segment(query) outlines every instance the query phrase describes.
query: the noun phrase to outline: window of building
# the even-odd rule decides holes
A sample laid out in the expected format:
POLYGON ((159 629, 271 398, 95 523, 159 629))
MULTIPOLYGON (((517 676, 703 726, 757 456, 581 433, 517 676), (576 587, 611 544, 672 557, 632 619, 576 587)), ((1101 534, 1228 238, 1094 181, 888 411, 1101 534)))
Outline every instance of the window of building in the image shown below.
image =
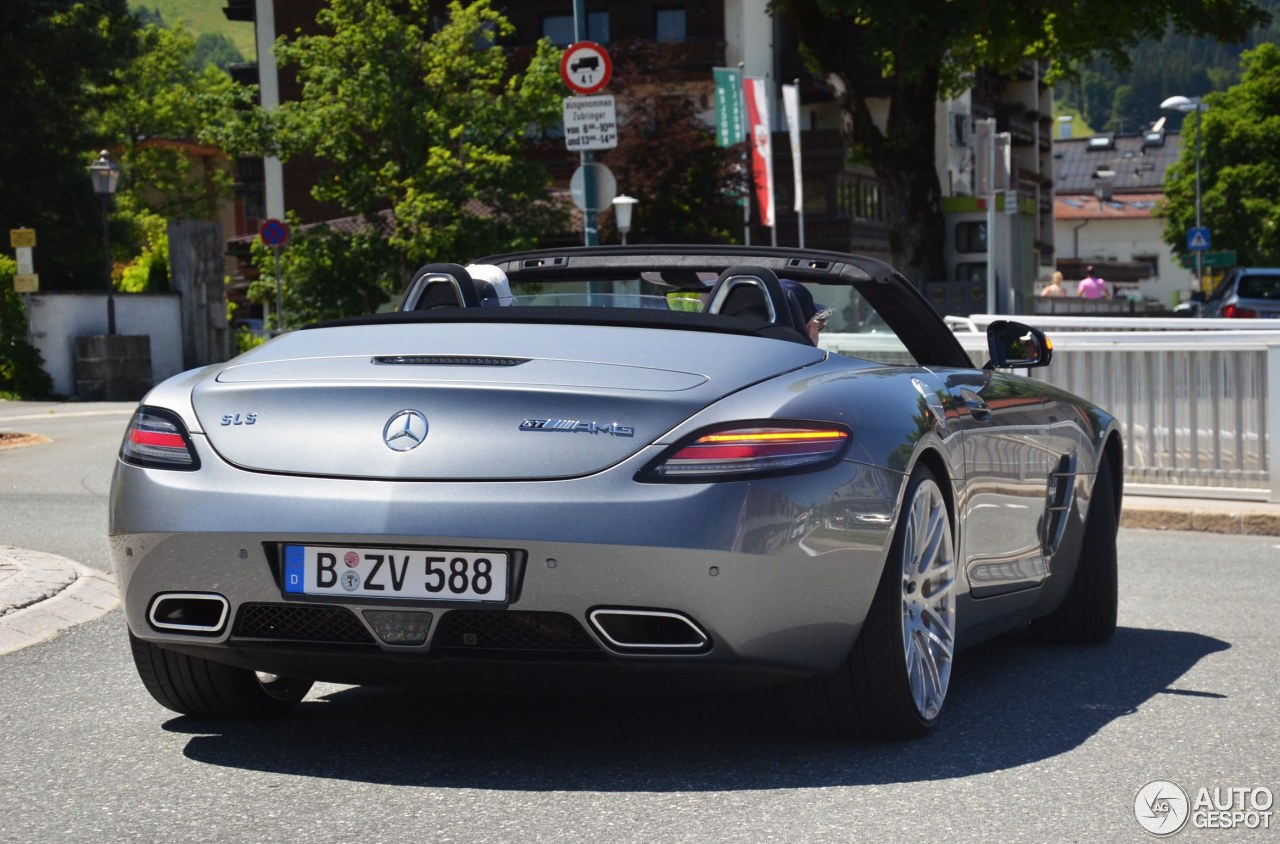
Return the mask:
POLYGON ((825 215, 829 213, 828 198, 828 183, 824 181, 806 179, 803 184, 803 206, 805 215, 825 215))
POLYGON ((852 177, 841 177, 837 183, 836 194, 837 211, 839 215, 861 220, 883 221, 884 215, 879 184, 871 179, 852 177))
POLYGON ((955 240, 957 252, 966 253, 979 253, 987 251, 986 221, 958 222, 955 227, 955 240))
POLYGON ((684 8, 673 8, 669 9, 658 9, 655 13, 655 39, 659 42, 683 42, 687 39, 686 18, 686 12, 684 8))
MULTIPOLYGON (((542 18, 542 35, 550 40, 557 46, 565 46, 576 42, 574 15, 547 15, 542 18)), ((608 12, 602 11, 587 12, 587 40, 602 44, 609 43, 609 19, 608 12)))
POLYGON ((1159 277, 1159 256, 1155 253, 1136 253, 1131 257, 1134 262, 1148 265, 1149 269, 1148 277, 1159 277))
POLYGON ((965 262, 956 264, 955 275, 955 280, 959 282, 976 283, 985 283, 987 275, 987 264, 984 262, 965 262))

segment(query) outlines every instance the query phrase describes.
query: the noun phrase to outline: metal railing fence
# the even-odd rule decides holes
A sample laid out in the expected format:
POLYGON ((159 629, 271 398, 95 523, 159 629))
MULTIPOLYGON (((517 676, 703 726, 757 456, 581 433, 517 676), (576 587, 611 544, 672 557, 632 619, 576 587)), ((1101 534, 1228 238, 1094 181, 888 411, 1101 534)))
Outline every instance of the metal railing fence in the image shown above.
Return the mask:
MULTIPOLYGON (((1125 477, 1130 490, 1162 494, 1280 501, 1280 456, 1272 450, 1280 447, 1280 414, 1270 410, 1269 395, 1280 395, 1280 321, 1252 321, 1244 331, 1239 320, 1105 320, 1058 317, 1018 317, 1047 330, 1054 345, 1053 364, 1024 373, 1089 399, 1117 417, 1125 443, 1125 477)), ((977 366, 987 360, 985 323, 1001 317, 947 318, 958 328, 957 337, 977 366)), ((853 355, 868 342, 867 335, 823 335, 823 347, 853 355)))

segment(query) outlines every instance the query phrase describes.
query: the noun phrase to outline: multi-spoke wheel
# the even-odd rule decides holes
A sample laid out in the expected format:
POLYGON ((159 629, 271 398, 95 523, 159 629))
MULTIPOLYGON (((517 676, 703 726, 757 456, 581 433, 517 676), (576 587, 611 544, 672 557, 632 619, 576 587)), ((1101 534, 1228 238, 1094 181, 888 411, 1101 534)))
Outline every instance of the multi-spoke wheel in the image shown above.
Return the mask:
POLYGON ((844 665, 836 674, 807 680, 788 689, 792 711, 804 725, 826 735, 874 738, 905 738, 921 735, 935 724, 941 713, 950 680, 955 647, 957 563, 954 554, 952 518, 938 480, 926 466, 917 465, 908 482, 902 511, 879 586, 861 633, 844 665))
POLYGON ((923 719, 931 721, 939 715, 947 692, 954 653, 956 622, 956 569, 950 520, 945 500, 936 482, 931 477, 920 481, 911 502, 911 508, 904 516, 905 532, 900 552, 901 568, 901 625, 906 674, 917 713, 923 719))

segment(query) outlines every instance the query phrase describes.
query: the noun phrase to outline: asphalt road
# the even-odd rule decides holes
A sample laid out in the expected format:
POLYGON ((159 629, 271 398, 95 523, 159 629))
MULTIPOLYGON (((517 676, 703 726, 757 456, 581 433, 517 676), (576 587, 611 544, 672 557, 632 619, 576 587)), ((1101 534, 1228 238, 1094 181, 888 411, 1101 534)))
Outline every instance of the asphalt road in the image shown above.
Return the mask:
MULTIPOLYGON (((794 736, 781 728, 770 696, 584 698, 511 694, 447 695, 430 691, 318 687, 289 720, 242 724, 215 723, 175 716, 153 702, 134 675, 119 611, 44 643, 0 657, 0 842, 155 842, 656 841, 939 841, 1150 841, 1134 819, 1134 795, 1148 781, 1167 778, 1186 789, 1264 786, 1280 792, 1280 709, 1274 702, 1280 663, 1280 539, 1126 530, 1121 531, 1121 629, 1105 648, 1052 648, 1003 639, 960 654, 943 724, 926 740, 903 744, 832 743, 794 736)), ((0 459, 0 541, 60 553, 95 567, 105 566, 105 501, 111 459, 125 416, 58 421, 53 443, 0 459)), ((1278 821, 1268 830, 1185 829, 1175 841, 1276 841, 1278 821)))

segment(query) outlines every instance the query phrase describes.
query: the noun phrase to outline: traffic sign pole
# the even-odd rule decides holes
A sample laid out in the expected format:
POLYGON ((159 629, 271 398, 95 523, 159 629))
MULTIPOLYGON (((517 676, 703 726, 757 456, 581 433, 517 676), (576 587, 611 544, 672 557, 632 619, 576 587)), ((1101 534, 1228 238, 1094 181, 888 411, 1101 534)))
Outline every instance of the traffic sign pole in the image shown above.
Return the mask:
POLYGON ((276 299, 276 334, 282 333, 284 329, 284 316, 282 294, 282 285, 280 267, 280 249, 288 241, 289 231, 287 224, 274 218, 264 221, 260 230, 260 238, 273 250, 276 299))
MULTIPOLYGON (((584 171, 584 205, 583 209, 584 221, 584 246, 588 247, 597 246, 599 242, 597 211, 595 204, 595 185, 594 166, 594 151, 582 151, 580 155, 580 161, 584 171)), ((585 0, 574 0, 575 40, 581 42, 587 40, 587 20, 585 12, 585 0)))

